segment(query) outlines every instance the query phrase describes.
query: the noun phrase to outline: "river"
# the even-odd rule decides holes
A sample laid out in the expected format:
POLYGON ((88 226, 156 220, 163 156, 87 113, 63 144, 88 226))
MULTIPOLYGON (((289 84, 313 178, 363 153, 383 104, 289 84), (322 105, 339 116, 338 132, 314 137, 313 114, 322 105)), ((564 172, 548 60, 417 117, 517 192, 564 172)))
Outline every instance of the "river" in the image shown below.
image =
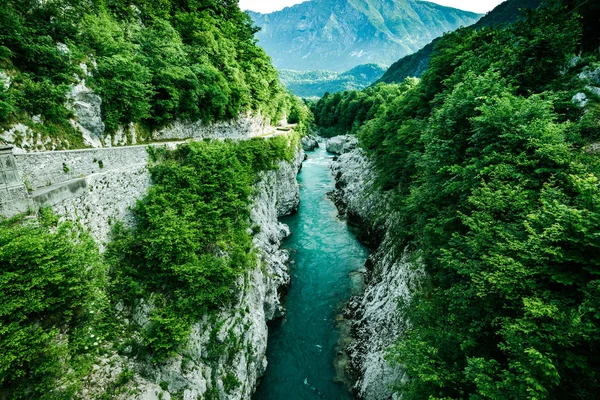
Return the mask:
POLYGON ((354 273, 362 268, 368 255, 368 250, 360 244, 345 221, 338 219, 336 207, 327 197, 327 192, 334 189, 334 180, 329 169, 330 156, 323 148, 308 153, 309 157, 299 175, 301 203, 297 214, 281 220, 290 226, 292 234, 283 246, 290 251, 292 262, 291 266, 292 282, 286 301, 287 312, 285 317, 270 324, 267 357, 269 365, 255 396, 254 400, 291 400, 328 399, 337 400, 353 398, 346 385, 339 381, 339 374, 334 365, 340 333, 336 317, 360 284, 359 274, 354 273))

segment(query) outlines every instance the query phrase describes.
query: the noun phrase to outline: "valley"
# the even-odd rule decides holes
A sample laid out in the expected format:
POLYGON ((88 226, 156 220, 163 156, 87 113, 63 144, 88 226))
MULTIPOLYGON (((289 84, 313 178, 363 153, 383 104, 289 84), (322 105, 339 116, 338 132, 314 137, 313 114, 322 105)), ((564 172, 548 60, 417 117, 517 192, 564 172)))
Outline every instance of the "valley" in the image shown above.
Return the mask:
POLYGON ((344 369, 336 371, 334 364, 340 338, 338 315, 351 296, 360 292, 361 284, 358 272, 364 265, 368 252, 356 239, 345 221, 339 219, 334 204, 327 199, 327 193, 334 190, 334 181, 329 168, 332 156, 322 146, 309 154, 297 179, 300 185, 300 206, 297 214, 283 218, 282 222, 288 225, 292 234, 283 244, 293 261, 290 267, 292 283, 286 297, 286 316, 270 325, 267 357, 269 364, 265 375, 262 379, 254 398, 262 400, 320 398, 351 399, 350 388, 345 386, 344 369))
POLYGON ((308 0, 264 14, 241 9, 238 0, 64 0, 30 1, 7 0, 0 14, 0 400, 282 400, 286 399, 433 400, 523 400, 594 399, 598 392, 600 328, 600 94, 600 4, 587 0, 507 0, 483 15, 418 0, 308 0))

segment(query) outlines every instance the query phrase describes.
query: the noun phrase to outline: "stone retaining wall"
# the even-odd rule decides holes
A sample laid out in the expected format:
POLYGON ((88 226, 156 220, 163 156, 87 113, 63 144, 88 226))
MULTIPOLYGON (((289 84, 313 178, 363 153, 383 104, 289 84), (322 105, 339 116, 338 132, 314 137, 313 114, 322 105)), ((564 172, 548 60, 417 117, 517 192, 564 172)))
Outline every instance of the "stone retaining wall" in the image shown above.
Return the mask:
POLYGON ((129 147, 123 147, 77 150, 56 151, 35 153, 17 154, 15 157, 20 174, 28 189, 34 190, 94 174, 125 168, 136 165, 148 163, 149 157, 146 146, 133 146, 129 147))

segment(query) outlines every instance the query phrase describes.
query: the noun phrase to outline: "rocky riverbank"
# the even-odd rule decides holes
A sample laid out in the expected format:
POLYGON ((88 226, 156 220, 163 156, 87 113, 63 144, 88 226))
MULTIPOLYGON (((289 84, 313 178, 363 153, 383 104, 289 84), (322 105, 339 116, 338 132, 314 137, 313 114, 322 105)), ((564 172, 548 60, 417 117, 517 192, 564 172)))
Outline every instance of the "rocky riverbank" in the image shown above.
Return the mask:
POLYGON ((351 338, 345 350, 350 358, 349 368, 356 381, 354 388, 358 398, 369 400, 379 400, 393 398, 390 386, 404 378, 401 368, 391 366, 386 359, 386 350, 402 332, 407 322, 400 319, 397 312, 397 299, 409 297, 411 287, 418 284, 422 272, 417 262, 413 258, 410 249, 400 248, 394 243, 393 232, 400 228, 390 205, 390 194, 379 191, 375 184, 376 174, 370 161, 360 148, 355 147, 347 151, 343 151, 344 143, 348 142, 347 138, 335 138, 334 143, 342 143, 342 154, 334 160, 331 167, 336 179, 336 191, 331 194, 340 212, 345 214, 350 222, 359 226, 361 240, 367 243, 374 249, 366 264, 365 289, 361 295, 353 297, 346 308, 344 316, 351 321, 351 338))

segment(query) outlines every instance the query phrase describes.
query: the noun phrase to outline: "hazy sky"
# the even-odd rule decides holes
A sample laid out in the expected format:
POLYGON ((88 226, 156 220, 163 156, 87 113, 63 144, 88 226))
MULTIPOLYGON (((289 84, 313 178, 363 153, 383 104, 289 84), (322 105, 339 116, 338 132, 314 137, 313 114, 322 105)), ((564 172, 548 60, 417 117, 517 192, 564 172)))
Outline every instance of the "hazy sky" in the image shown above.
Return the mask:
MULTIPOLYGON (((505 0, 429 0, 429 1, 447 6, 475 12, 484 13, 493 9, 497 5, 503 2, 505 0)), ((240 7, 243 9, 248 9, 261 12, 266 13, 282 9, 287 6, 289 6, 307 1, 308 0, 239 0, 240 7)))

